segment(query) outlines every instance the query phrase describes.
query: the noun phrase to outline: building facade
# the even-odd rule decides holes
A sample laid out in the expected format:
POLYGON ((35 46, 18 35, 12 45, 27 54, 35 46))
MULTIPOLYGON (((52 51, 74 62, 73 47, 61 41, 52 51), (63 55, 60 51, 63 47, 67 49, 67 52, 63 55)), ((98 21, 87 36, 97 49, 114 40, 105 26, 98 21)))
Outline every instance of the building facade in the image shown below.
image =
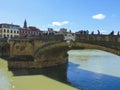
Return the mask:
POLYGON ((40 36, 42 33, 43 32, 39 30, 41 29, 35 28, 37 27, 31 26, 27 27, 27 23, 25 19, 24 23, 23 27, 22 27, 18 30, 20 30, 20 37, 29 37, 40 36))
POLYGON ((6 38, 19 37, 19 30, 20 26, 18 25, 10 24, 2 23, 4 24, 0 24, 0 38, 6 38))
POLYGON ((30 26, 26 28, 20 28, 20 37, 29 37, 40 36, 42 32, 43 31, 41 31, 37 28, 33 26, 30 26))
POLYGON ((54 34, 56 35, 64 35, 68 33, 66 28, 60 28, 60 30, 59 31, 54 34))

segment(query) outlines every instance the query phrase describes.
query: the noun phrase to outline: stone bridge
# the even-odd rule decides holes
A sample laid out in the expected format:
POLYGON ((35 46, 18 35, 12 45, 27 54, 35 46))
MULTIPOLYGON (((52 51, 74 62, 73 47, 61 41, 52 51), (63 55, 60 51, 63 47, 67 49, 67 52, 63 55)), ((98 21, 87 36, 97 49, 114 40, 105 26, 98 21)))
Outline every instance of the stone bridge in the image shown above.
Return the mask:
POLYGON ((8 60, 8 67, 11 68, 41 68, 46 67, 55 66, 69 62, 68 61, 68 56, 67 51, 73 49, 97 49, 102 50, 113 53, 119 55, 120 55, 120 36, 110 35, 75 35, 75 41, 69 40, 71 42, 68 42, 64 40, 64 36, 60 35, 51 35, 49 36, 43 36, 36 38, 20 38, 12 39, 7 43, 2 43, 0 46, 0 56, 10 56, 6 59, 8 60))

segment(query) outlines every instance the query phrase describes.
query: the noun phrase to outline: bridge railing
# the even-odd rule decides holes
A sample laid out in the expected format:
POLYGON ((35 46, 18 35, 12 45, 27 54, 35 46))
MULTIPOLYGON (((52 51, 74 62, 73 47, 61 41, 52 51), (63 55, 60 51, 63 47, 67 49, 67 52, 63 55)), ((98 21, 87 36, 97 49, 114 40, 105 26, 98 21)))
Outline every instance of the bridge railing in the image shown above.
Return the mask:
POLYGON ((120 44, 120 36, 110 35, 76 35, 76 41, 79 42, 88 43, 102 46, 110 48, 117 50, 120 50, 120 46, 119 48, 120 44))
POLYGON ((45 35, 38 37, 32 37, 32 39, 36 40, 40 40, 45 42, 46 41, 63 41, 64 40, 64 36, 62 35, 46 35, 44 36, 45 35))
POLYGON ((48 41, 63 41, 64 40, 64 36, 62 35, 41 35, 43 36, 35 37, 18 37, 10 39, 10 41, 31 41, 36 40, 45 41, 43 42, 48 41))
POLYGON ((120 36, 112 35, 76 35, 76 41, 99 41, 112 42, 116 42, 120 43, 120 36))

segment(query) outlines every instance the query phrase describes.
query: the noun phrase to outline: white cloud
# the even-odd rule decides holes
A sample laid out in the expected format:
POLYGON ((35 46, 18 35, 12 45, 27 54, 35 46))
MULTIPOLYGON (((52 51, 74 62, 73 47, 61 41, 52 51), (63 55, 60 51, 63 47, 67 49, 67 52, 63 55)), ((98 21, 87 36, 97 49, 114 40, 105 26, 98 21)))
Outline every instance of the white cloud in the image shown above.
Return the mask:
POLYGON ((61 22, 52 22, 52 26, 61 26, 69 23, 69 21, 65 21, 61 22))
POLYGON ((106 18, 107 17, 103 14, 98 14, 91 17, 94 18, 92 19, 102 20, 106 18))

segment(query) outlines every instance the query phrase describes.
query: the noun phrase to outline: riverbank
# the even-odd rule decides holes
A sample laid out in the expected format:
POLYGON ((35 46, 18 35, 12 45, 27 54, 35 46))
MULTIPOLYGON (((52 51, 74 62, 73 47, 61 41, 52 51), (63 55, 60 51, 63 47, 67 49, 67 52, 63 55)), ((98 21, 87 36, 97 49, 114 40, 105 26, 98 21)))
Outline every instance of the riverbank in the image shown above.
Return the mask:
POLYGON ((59 82, 55 80, 42 75, 31 75, 27 76, 29 75, 23 76, 13 76, 12 72, 8 71, 8 66, 7 61, 4 60, 0 58, 0 90, 78 90, 75 88, 70 86, 63 83, 59 82))
POLYGON ((12 80, 12 90, 77 90, 77 89, 62 83, 57 81, 41 75, 34 75, 32 76, 17 76, 12 78, 13 82, 12 80))
POLYGON ((13 72, 8 71, 8 67, 6 66, 8 66, 7 61, 4 60, 0 58, 0 90, 11 90, 11 78, 13 74, 11 73, 13 72))

